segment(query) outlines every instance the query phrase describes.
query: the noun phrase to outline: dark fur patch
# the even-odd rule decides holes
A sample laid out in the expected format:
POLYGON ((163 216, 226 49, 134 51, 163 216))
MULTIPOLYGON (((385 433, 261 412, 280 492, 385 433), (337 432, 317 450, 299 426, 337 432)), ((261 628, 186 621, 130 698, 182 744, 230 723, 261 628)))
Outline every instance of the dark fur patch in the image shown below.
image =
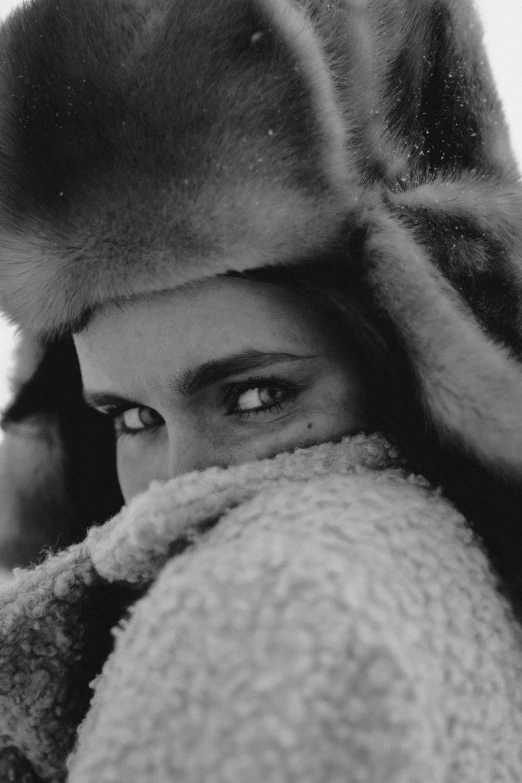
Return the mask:
POLYGON ((8 746, 0 750, 0 779, 6 782, 11 781, 14 783, 44 783, 41 777, 37 775, 32 765, 19 749, 13 746, 8 746))
POLYGON ((391 66, 387 81, 387 89, 394 97, 389 117, 391 127, 398 130, 416 162, 419 177, 425 177, 436 171, 482 168, 488 164, 484 157, 484 145, 480 112, 473 98, 479 84, 481 93, 484 89, 480 82, 480 74, 470 71, 471 63, 463 61, 463 55, 457 48, 453 32, 453 20, 447 5, 437 1, 431 7, 426 25, 426 39, 422 51, 423 42, 415 44, 409 42, 397 55, 391 66))
POLYGON ((472 93, 476 89, 469 75, 470 64, 463 62, 462 55, 456 49, 452 33, 453 21, 447 7, 441 2, 436 2, 431 9, 429 23, 429 45, 426 55, 426 72, 422 88, 419 113, 422 143, 422 148, 428 169, 432 171, 470 169, 481 166, 485 163, 482 155, 483 141, 479 119, 474 112, 475 108, 472 93))
POLYGON ((2 40, 4 64, 0 73, 0 94, 4 108, 2 128, 4 149, 9 149, 9 157, 1 159, 3 216, 10 215, 14 226, 23 216, 39 216, 62 233, 63 223, 97 192, 109 200, 114 197, 113 177, 118 179, 120 190, 153 180, 156 188, 194 178, 196 171, 211 165, 217 149, 233 135, 235 145, 239 140, 235 127, 246 137, 258 136, 260 129, 284 125, 300 156, 299 178, 318 177, 317 164, 310 157, 310 106, 306 92, 293 63, 253 3, 210 2, 204 7, 185 2, 174 5, 135 4, 122 0, 92 0, 88 4, 74 0, 40 0, 27 10, 22 9, 11 18, 2 40), (248 94, 247 84, 257 83, 260 100, 245 113, 241 93, 248 94), (284 82, 277 79, 281 67, 290 75, 284 82), (226 27, 218 23, 221 17, 227 19, 226 27), (205 47, 193 44, 204 39, 205 47), (274 79, 278 80, 276 101, 274 79), (284 114, 274 108, 284 106, 284 114))
POLYGON ((468 213, 450 214, 425 209, 396 209, 397 216, 414 231, 417 238, 429 250, 430 258, 460 294, 486 333, 494 340, 504 344, 522 361, 522 332, 520 328, 520 321, 522 310, 522 290, 516 276, 516 267, 511 258, 509 249, 490 231, 484 231, 468 213))
POLYGON ((110 9, 106 0, 95 0, 87 5, 79 2, 45 1, 31 5, 30 14, 20 12, 11 18, 3 39, 4 64, 0 76, 0 92, 9 115, 9 126, 3 121, 4 146, 9 148, 11 162, 3 161, 4 186, 2 190, 4 209, 14 219, 26 214, 39 214, 55 220, 63 217, 74 193, 88 186, 91 178, 113 166, 116 146, 125 116, 118 88, 127 88, 123 61, 139 27, 144 24, 144 15, 132 4, 119 0, 110 9), (31 37, 31 47, 24 45, 25 36, 31 37), (106 39, 112 29, 111 46, 106 39), (11 55, 4 56, 8 47, 11 55), (65 66, 65 51, 68 61, 65 66))

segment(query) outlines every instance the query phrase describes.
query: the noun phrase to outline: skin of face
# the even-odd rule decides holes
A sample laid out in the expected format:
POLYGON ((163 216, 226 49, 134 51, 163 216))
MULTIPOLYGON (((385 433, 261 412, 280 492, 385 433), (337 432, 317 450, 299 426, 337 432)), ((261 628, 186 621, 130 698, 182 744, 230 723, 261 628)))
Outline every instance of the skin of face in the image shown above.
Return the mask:
POLYGON ((362 370, 348 339, 344 347, 317 309, 296 294, 266 283, 231 277, 218 277, 177 289, 133 298, 123 303, 110 303, 99 309, 87 327, 74 337, 87 402, 113 418, 117 439, 117 472, 125 502, 146 489, 152 480, 163 481, 191 471, 272 457, 279 453, 338 439, 369 427, 362 370))

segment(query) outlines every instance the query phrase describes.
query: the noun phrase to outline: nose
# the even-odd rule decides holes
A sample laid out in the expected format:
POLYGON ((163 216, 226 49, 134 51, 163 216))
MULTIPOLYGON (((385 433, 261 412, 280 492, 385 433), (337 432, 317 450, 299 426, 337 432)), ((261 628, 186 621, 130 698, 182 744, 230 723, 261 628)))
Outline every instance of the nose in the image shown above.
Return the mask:
POLYGON ((213 466, 226 467, 233 462, 233 456, 224 449, 222 445, 213 443, 205 434, 202 428, 184 420, 175 424, 169 421, 146 447, 141 439, 137 441, 136 448, 117 449, 117 469, 120 486, 124 499, 127 503, 135 496, 146 490, 153 480, 163 482, 190 472, 203 470, 213 466))
POLYGON ((225 466, 227 462, 199 428, 186 421, 168 422, 146 446, 141 438, 124 448, 117 449, 117 471, 120 486, 125 502, 129 502, 134 496, 146 490, 152 481, 163 482, 183 474, 217 465, 225 466))
POLYGON ((184 474, 214 466, 219 462, 216 451, 200 432, 195 430, 186 423, 180 424, 173 425, 167 425, 168 452, 167 461, 168 478, 175 478, 184 474))

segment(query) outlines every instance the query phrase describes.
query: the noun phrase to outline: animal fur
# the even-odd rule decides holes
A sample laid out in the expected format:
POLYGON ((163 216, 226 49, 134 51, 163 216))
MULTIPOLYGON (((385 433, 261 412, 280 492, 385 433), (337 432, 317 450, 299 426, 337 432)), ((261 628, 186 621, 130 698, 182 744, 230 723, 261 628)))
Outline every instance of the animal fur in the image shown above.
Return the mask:
MULTIPOLYGON (((358 291, 393 340, 411 382, 411 416, 397 437, 407 443, 421 470, 442 482, 450 497, 474 519, 498 563, 508 558, 511 580, 518 569, 512 551, 522 551, 518 509, 522 498, 522 312, 522 191, 501 109, 484 52, 481 27, 469 0, 208 0, 36 0, 13 13, 0 31, 0 305, 32 341, 44 346, 43 357, 70 352, 70 332, 107 300, 171 287, 223 272, 321 259, 340 253, 361 282, 358 291)), ((39 390, 47 369, 28 388, 25 412, 57 433, 56 468, 74 488, 95 450, 85 446, 71 468, 63 433, 68 431, 62 402, 42 411, 39 390)), ((54 381, 80 422, 86 420, 73 359, 54 381)), ((25 418, 17 404, 4 420, 9 432, 25 418)), ((31 471, 20 465, 20 484, 31 483, 31 471)))
POLYGON ((0 198, 0 302, 13 320, 44 334, 62 333, 104 301, 168 287, 222 272, 298 261, 328 251, 347 222, 363 221, 368 203, 385 213, 382 191, 412 190, 441 172, 451 177, 474 172, 478 198, 482 176, 514 182, 515 169, 474 17, 464 0, 374 0, 330 3, 283 0, 214 0, 203 5, 181 1, 123 3, 104 0, 38 0, 9 18, 0 40, 3 66, 0 78, 3 159, 0 198))

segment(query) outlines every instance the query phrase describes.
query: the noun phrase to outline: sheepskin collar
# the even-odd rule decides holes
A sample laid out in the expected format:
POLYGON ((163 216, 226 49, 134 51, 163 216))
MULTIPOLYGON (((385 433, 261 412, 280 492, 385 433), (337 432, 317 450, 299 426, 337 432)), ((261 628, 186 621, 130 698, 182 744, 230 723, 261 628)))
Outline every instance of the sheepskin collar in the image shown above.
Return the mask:
MULTIPOLYGON (((146 584, 155 578, 168 559, 196 541, 219 520, 222 515, 264 490, 271 492, 290 482, 304 482, 331 474, 345 475, 352 473, 360 474, 392 468, 396 468, 398 476, 403 475, 401 458, 397 449, 379 434, 367 435, 348 436, 337 443, 326 443, 265 459, 227 468, 213 468, 187 474, 164 483, 153 482, 148 490, 138 496, 115 517, 103 526, 91 529, 86 541, 89 553, 99 574, 106 580, 146 584)), ((422 486, 428 485, 424 478, 412 476, 422 486)))
POLYGON ((345 781, 401 783, 407 780, 519 783, 522 772, 520 733, 522 726, 522 635, 497 589, 496 580, 463 518, 437 490, 397 466, 397 454, 382 439, 358 437, 226 470, 203 471, 151 489, 87 544, 96 570, 117 583, 123 579, 151 582, 116 633, 116 647, 94 684, 94 696, 68 765, 70 783, 93 783, 153 779, 159 783, 245 780, 254 783, 277 779, 298 783, 345 781))
POLYGON ((91 531, 85 541, 51 557, 32 570, 20 571, 0 590, 0 638, 2 657, 0 684, 0 776, 8 780, 84 783, 154 779, 170 783, 174 769, 181 780, 237 780, 234 770, 253 783, 273 778, 284 769, 292 782, 343 780, 354 768, 361 783, 459 779, 464 783, 519 782, 522 769, 519 737, 522 724, 521 633, 497 587, 497 581, 464 519, 439 491, 403 467, 397 451, 379 435, 361 435, 226 469, 213 468, 153 486, 109 522, 91 531), (131 607, 123 622, 111 602, 123 585, 131 588, 131 607), (115 626, 116 645, 111 653, 107 631, 115 626))

